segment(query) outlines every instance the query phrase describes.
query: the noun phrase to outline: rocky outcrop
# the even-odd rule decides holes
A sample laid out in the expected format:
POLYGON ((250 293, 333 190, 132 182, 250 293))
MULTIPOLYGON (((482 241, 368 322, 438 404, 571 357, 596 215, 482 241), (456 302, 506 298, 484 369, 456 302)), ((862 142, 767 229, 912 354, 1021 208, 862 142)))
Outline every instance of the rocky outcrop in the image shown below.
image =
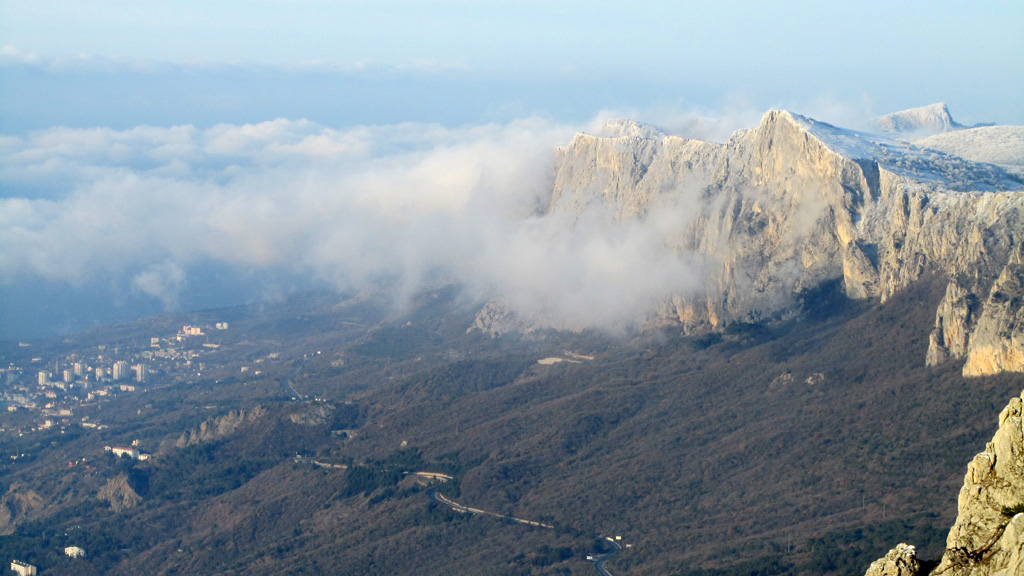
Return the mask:
POLYGON ((1022 416, 1023 396, 1012 400, 999 416, 999 427, 994 437, 969 465, 958 503, 958 517, 947 538, 946 553, 933 575, 966 576, 1024 576, 1024 420, 1022 416))
POLYGON ((109 480, 99 491, 97 497, 101 500, 108 502, 111 508, 115 512, 119 512, 133 507, 143 500, 130 485, 126 475, 121 474, 109 480))
POLYGON ((289 414, 289 420, 294 423, 305 426, 319 426, 327 424, 330 420, 335 410, 334 406, 325 404, 312 405, 305 409, 289 414))
POLYGON ((260 418, 266 414, 266 409, 258 405, 250 409, 231 410, 227 414, 204 421, 200 426, 182 434, 175 443, 175 448, 181 448, 217 439, 231 434, 241 426, 246 423, 260 418))
MULTIPOLYGON (((930 576, 1024 576, 1024 414, 1024 392, 1020 397, 1013 398, 999 416, 999 426, 991 442, 970 462, 958 500, 958 516, 947 537, 946 549, 939 564, 930 576)), ((884 558, 873 563, 867 572, 867 576, 917 573, 916 560, 909 562, 908 549, 912 552, 914 548, 901 544, 884 558)))
POLYGON ((920 565, 917 559, 915 547, 902 543, 895 548, 888 552, 886 556, 872 563, 866 573, 866 576, 916 576, 920 569, 920 565))
MULTIPOLYGON (((685 332, 718 329, 735 322, 758 322, 790 316, 822 285, 837 282, 847 297, 887 299, 929 272, 949 278, 945 297, 938 309, 926 361, 931 364, 974 357, 966 375, 1021 369, 1020 324, 1012 302, 1023 293, 1014 279, 1019 269, 1010 256, 1019 252, 1024 228, 1024 182, 999 167, 917 147, 908 142, 845 130, 784 111, 769 111, 756 128, 737 133, 724 145, 669 136, 647 126, 618 121, 606 136, 580 134, 562 151, 548 213, 561 218, 580 218, 589 210, 609 211, 620 221, 642 222, 653 216, 671 215, 679 222, 665 241, 690 268, 699 262, 698 289, 668 296, 647 323, 679 325, 685 332), (998 280, 1006 289, 993 289, 998 280)), ((477 319, 477 329, 493 332, 545 324, 545 319, 515 318, 515 310, 491 305, 477 319)))
POLYGON ((13 533, 17 525, 31 518, 45 507, 44 500, 39 494, 32 490, 17 486, 12 486, 0 501, 0 536, 9 535, 13 533))

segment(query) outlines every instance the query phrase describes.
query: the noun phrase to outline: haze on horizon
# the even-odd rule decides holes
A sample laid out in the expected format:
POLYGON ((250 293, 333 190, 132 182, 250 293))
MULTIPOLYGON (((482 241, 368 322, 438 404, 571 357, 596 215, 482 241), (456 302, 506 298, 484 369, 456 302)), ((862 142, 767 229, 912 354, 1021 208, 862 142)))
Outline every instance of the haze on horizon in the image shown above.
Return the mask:
POLYGON ((348 2, 260 0, 255 2, 21 2, 1 1, 0 15, 0 338, 32 337, 163 311, 230 305, 311 288, 352 289, 385 279, 407 293, 441 270, 479 293, 508 288, 541 311, 605 310, 599 321, 622 321, 667 291, 687 289, 692 272, 658 243, 664 229, 629 227, 610 232, 601 214, 570 232, 564 223, 533 217, 549 191, 552 149, 610 116, 629 116, 689 136, 723 141, 733 129, 752 126, 766 108, 786 108, 854 129, 874 115, 943 100, 962 123, 1024 124, 1024 6, 1010 1, 948 7, 923 2, 828 5, 806 1, 778 3, 613 2, 513 2, 485 8, 469 2, 348 2))

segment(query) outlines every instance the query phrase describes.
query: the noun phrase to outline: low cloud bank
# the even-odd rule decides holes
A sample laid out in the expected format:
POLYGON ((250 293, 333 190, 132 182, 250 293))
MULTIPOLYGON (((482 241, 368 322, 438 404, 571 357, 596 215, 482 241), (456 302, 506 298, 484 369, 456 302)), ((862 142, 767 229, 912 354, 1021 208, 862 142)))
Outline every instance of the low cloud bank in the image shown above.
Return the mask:
POLYGON ((347 290, 383 281, 401 298, 439 277, 462 284, 476 296, 501 295, 520 314, 539 315, 582 326, 612 326, 638 319, 664 296, 693 287, 693 268, 664 244, 679 218, 617 224, 598 212, 573 222, 543 215, 552 186, 555 147, 568 142, 577 128, 534 118, 499 124, 453 128, 424 124, 403 124, 335 130, 305 121, 278 120, 250 125, 218 125, 204 131, 187 125, 168 128, 138 127, 129 130, 53 128, 19 137, 0 137, 0 273, 0 282, 10 287, 29 280, 73 287, 106 284, 160 302, 165 310, 178 310, 193 268, 215 266, 278 278, 301 278, 347 290))

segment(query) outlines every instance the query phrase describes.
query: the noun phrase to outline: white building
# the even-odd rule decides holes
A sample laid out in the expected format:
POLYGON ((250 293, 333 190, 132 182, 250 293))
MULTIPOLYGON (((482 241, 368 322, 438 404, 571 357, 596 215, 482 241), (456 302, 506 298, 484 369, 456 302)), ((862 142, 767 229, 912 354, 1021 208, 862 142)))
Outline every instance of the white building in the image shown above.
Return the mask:
POLYGON ((81 558, 86 556, 86 551, 80 547, 74 546, 64 548, 64 552, 68 557, 75 558, 81 558))
POLYGON ((110 447, 105 447, 105 450, 112 452, 115 455, 119 457, 126 456, 135 460, 144 461, 148 460, 151 456, 150 454, 142 453, 136 448, 110 447))
POLYGON ((147 381, 148 377, 148 365, 140 363, 132 366, 132 370, 135 371, 135 378, 136 382, 143 383, 147 381))
POLYGON ((138 450, 133 448, 111 447, 111 452, 115 455, 119 457, 126 456, 133 459, 137 459, 139 455, 138 450))
POLYGON ((38 371, 38 383, 40 386, 44 386, 48 384, 49 380, 49 376, 48 372, 44 371, 38 371))
POLYGON ((118 361, 113 364, 112 377, 115 381, 124 379, 129 376, 129 371, 130 367, 127 361, 118 361))
POLYGON ((37 574, 37 570, 35 566, 16 560, 12 560, 10 569, 22 576, 34 576, 37 574))

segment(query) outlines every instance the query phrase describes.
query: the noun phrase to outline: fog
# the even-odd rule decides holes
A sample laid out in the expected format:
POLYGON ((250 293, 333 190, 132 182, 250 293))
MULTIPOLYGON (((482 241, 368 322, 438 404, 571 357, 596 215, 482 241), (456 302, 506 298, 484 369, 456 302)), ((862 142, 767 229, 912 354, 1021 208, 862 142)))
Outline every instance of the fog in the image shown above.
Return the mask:
MULTIPOLYGON (((54 298, 84 298, 84 309, 59 312, 82 315, 79 324, 105 320, 88 316, 120 310, 127 316, 271 298, 313 286, 349 291, 371 284, 386 286, 397 304, 429 283, 457 282, 474 298, 501 296, 506 304, 525 317, 539 316, 572 326, 613 328, 637 321, 666 295, 692 290, 697 270, 686 257, 667 248, 664 240, 686 222, 677 215, 619 224, 598 210, 573 220, 545 215, 553 180, 556 147, 568 143, 575 131, 594 128, 530 118, 505 123, 449 128, 432 124, 400 124, 335 130, 306 121, 279 120, 245 125, 138 127, 126 130, 55 128, 0 138, 0 281, 4 289, 5 337, 39 331, 54 298)), ((58 327, 75 328, 76 323, 57 320, 58 327)))

